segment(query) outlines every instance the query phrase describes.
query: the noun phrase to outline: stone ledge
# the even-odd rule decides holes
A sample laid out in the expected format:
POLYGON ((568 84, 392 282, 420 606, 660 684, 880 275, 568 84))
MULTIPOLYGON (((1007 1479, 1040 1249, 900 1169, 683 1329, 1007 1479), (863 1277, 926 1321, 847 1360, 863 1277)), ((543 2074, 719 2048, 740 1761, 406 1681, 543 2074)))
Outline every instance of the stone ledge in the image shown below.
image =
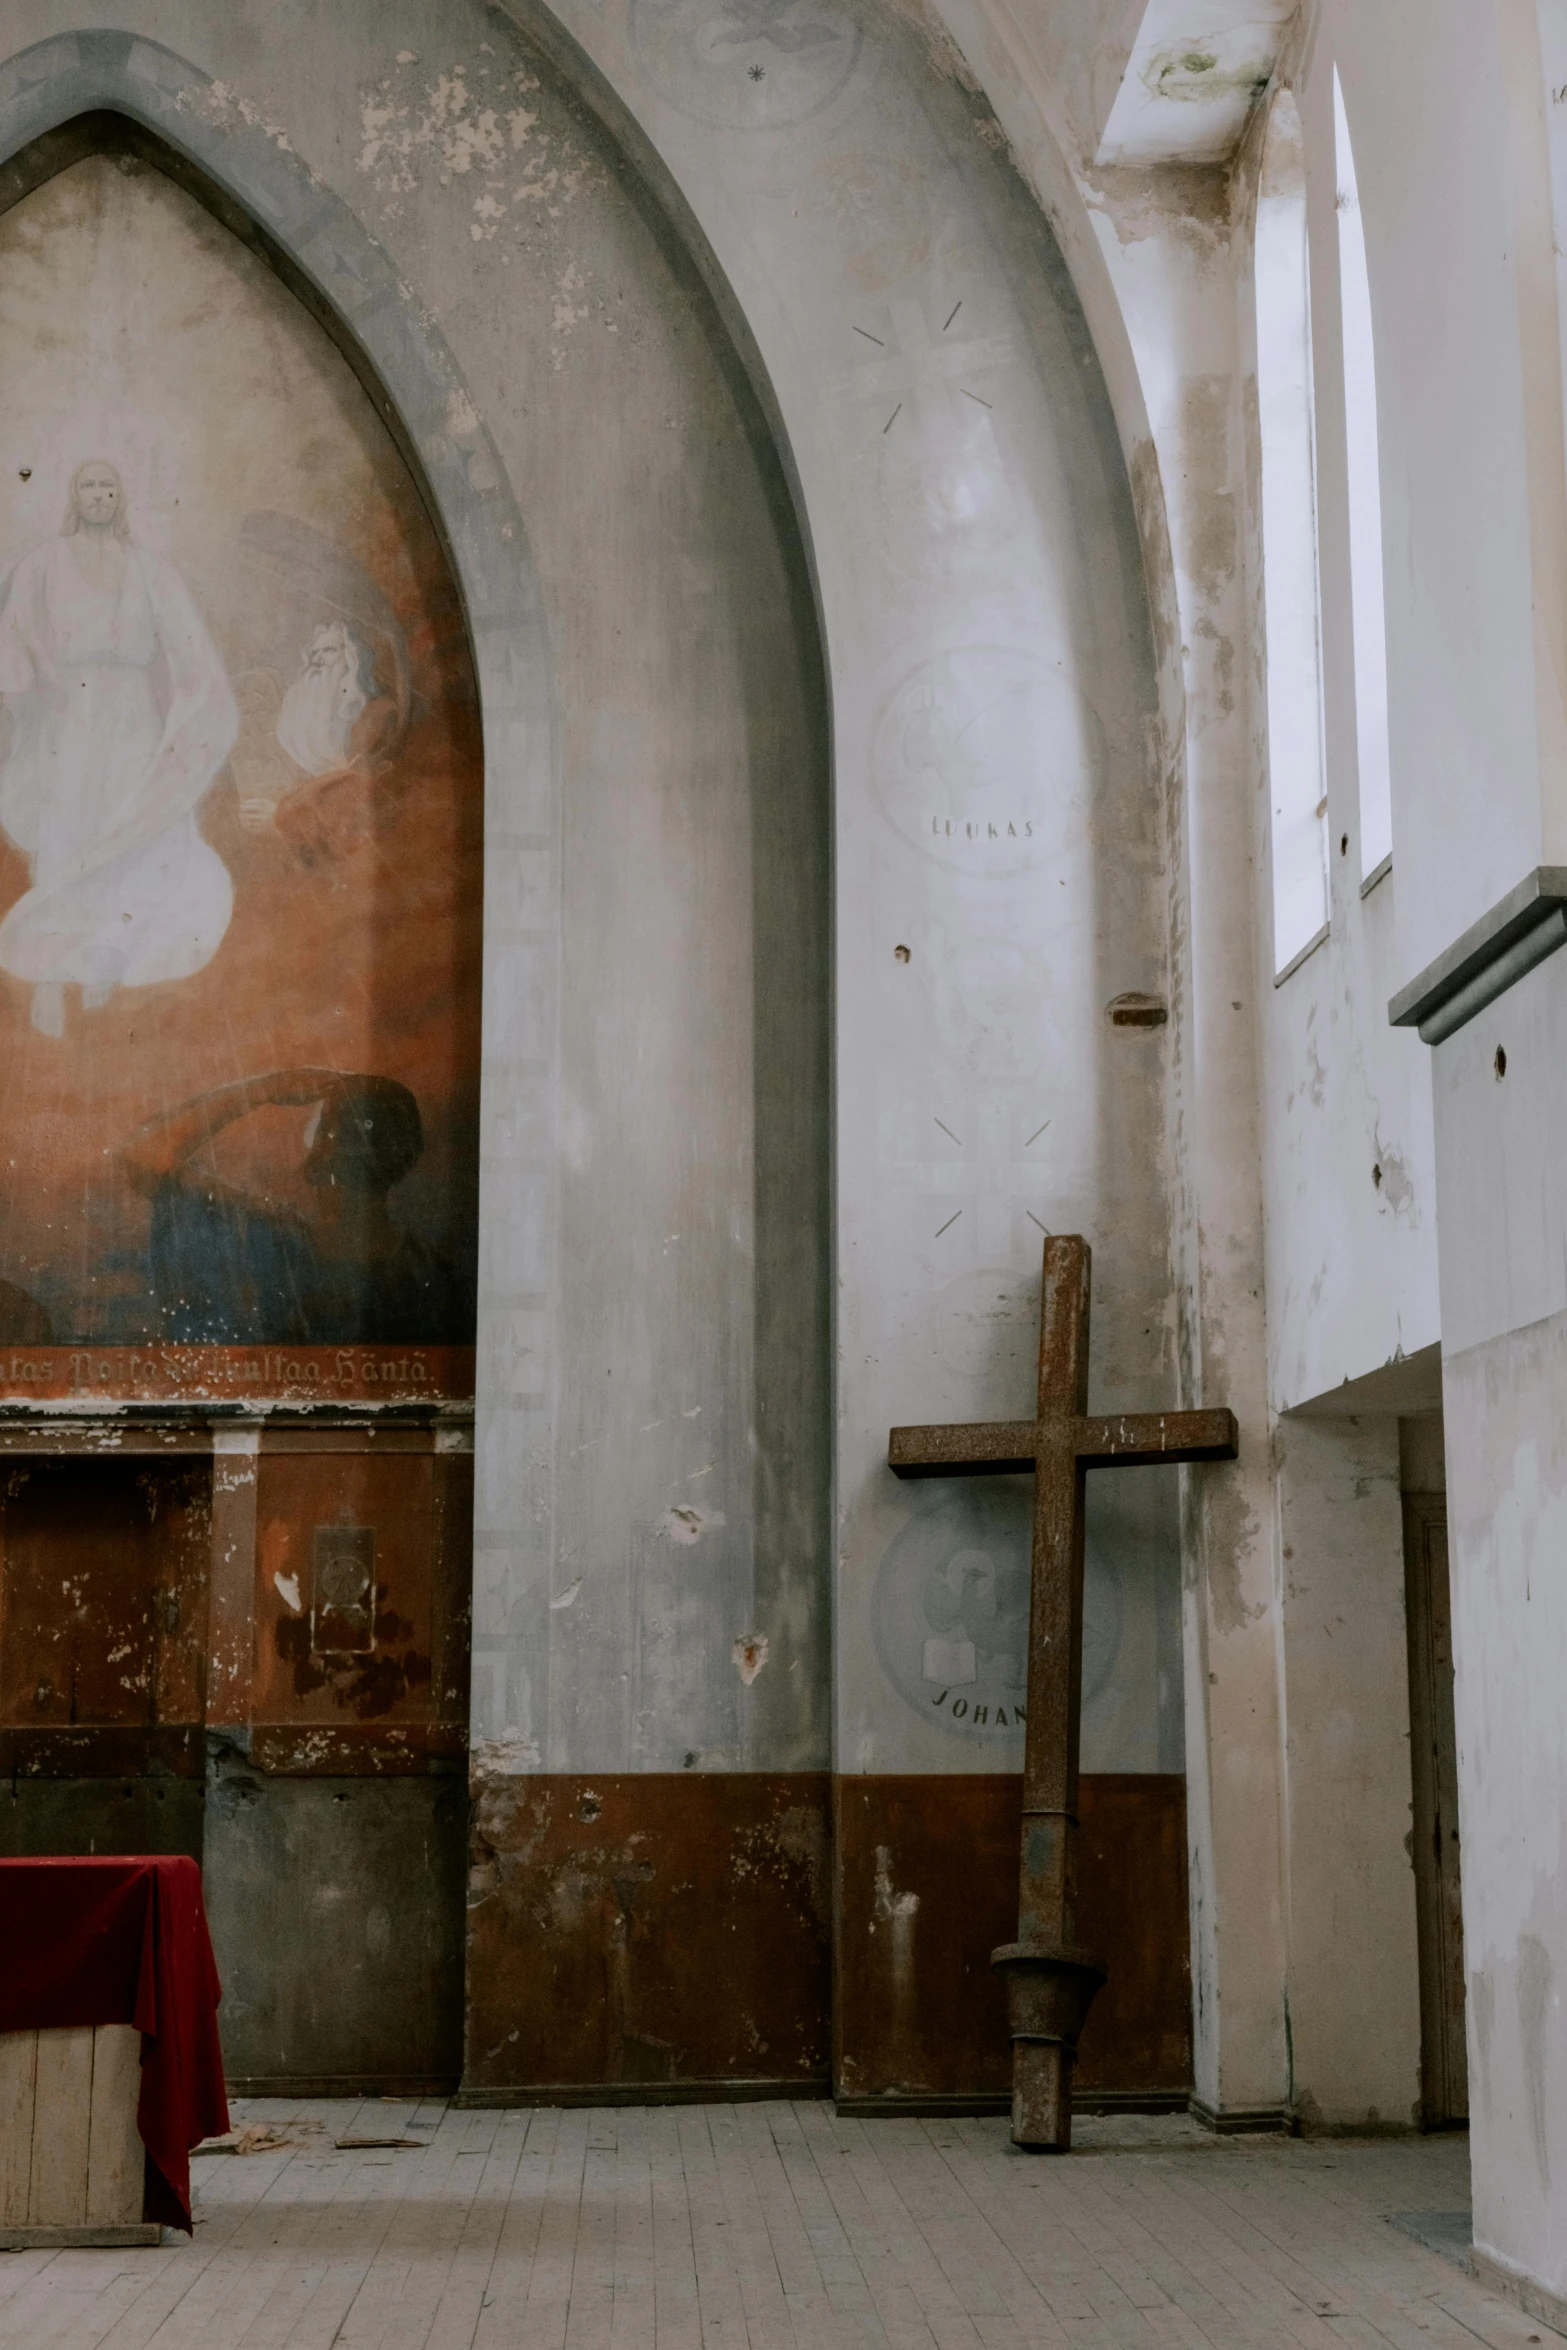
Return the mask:
POLYGON ((1388 1017, 1393 1025, 1416 1026, 1422 1040, 1432 1046, 1444 1041, 1567 941, 1567 868, 1540 866, 1390 1000, 1388 1017))
POLYGON ((1218 2135, 1296 2135, 1296 2125, 1292 2113, 1284 2106, 1240 2106, 1214 2108, 1195 2096, 1189 2100, 1188 2110, 1193 2120, 1201 2127, 1218 2135))

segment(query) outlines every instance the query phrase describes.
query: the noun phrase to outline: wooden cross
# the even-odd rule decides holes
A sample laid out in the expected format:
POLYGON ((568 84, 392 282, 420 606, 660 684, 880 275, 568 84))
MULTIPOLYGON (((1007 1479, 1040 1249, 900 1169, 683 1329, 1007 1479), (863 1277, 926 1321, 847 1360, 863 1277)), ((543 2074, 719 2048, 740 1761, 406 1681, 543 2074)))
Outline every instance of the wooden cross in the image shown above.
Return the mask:
POLYGON ((1064 2151, 1070 2146, 1072 2064, 1082 2023, 1106 1972, 1102 1960, 1074 1944, 1075 1850, 1081 1691, 1086 1471, 1093 1468, 1234 1459, 1237 1452, 1237 1424, 1228 1409, 1094 1416, 1086 1412, 1091 1251, 1080 1236, 1051 1236, 1045 1241, 1036 1417, 1015 1423, 893 1428, 888 1463, 903 1479, 1034 1472, 1036 1484, 1032 1561, 1018 1940, 993 1953, 992 1963, 1006 1973, 1014 2053, 1013 2140, 1022 2147, 1064 2151))

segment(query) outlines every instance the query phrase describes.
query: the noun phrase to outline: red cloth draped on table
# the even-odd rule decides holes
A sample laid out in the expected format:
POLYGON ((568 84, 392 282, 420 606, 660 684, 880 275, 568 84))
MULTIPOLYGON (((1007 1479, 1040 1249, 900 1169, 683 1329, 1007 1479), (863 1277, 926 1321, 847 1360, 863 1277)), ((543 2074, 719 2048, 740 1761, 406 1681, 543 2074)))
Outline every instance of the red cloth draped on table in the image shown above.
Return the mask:
POLYGON ((144 2034, 137 2122, 147 2154, 146 2217, 191 2232, 189 2150, 204 2137, 225 2133, 229 2124, 216 2014, 221 1991, 202 1904, 200 1872, 192 1859, 182 1856, 0 1860, 0 2033, 113 2024, 132 2024, 144 2034))

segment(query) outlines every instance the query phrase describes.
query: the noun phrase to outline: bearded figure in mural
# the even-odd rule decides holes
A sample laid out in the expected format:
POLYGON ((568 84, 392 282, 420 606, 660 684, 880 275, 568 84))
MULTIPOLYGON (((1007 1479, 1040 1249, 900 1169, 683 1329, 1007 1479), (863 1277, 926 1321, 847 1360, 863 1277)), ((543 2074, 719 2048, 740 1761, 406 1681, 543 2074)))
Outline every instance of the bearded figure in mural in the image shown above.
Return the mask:
POLYGON ((0 619, 0 688, 14 723, 10 749, 0 769, 0 825, 29 861, 32 885, 0 922, 0 969, 33 984, 32 1024, 48 1036, 64 1035, 66 985, 80 985, 84 1010, 103 1005, 116 988, 189 978, 212 959, 227 932, 234 900, 229 870, 197 829, 196 810, 234 746, 239 719, 224 667, 188 592, 171 564, 130 538, 123 485, 113 465, 90 459, 74 474, 62 536, 21 558, 10 575, 0 619))
POLYGON ((356 729, 375 692, 373 663, 367 649, 343 622, 319 625, 303 657, 299 673, 284 695, 276 728, 277 739, 290 758, 307 776, 318 778, 347 768, 354 756, 356 729))

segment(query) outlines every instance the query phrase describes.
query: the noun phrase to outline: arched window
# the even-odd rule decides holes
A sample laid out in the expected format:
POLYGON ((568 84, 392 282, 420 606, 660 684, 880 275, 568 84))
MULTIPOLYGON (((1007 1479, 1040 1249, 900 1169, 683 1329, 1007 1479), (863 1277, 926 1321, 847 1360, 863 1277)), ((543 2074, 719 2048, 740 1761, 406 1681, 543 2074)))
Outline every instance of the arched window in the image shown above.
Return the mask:
POLYGON ((1346 440, 1350 572, 1362 879, 1376 877, 1391 859, 1392 839, 1381 502, 1372 319, 1367 258, 1357 182, 1342 87, 1334 69, 1335 162, 1346 440))
POLYGON ((1328 912, 1310 316, 1303 144, 1299 113, 1292 92, 1280 89, 1273 100, 1264 144, 1254 247, 1257 372, 1261 450, 1261 508, 1275 974, 1283 976, 1325 932, 1328 912))

